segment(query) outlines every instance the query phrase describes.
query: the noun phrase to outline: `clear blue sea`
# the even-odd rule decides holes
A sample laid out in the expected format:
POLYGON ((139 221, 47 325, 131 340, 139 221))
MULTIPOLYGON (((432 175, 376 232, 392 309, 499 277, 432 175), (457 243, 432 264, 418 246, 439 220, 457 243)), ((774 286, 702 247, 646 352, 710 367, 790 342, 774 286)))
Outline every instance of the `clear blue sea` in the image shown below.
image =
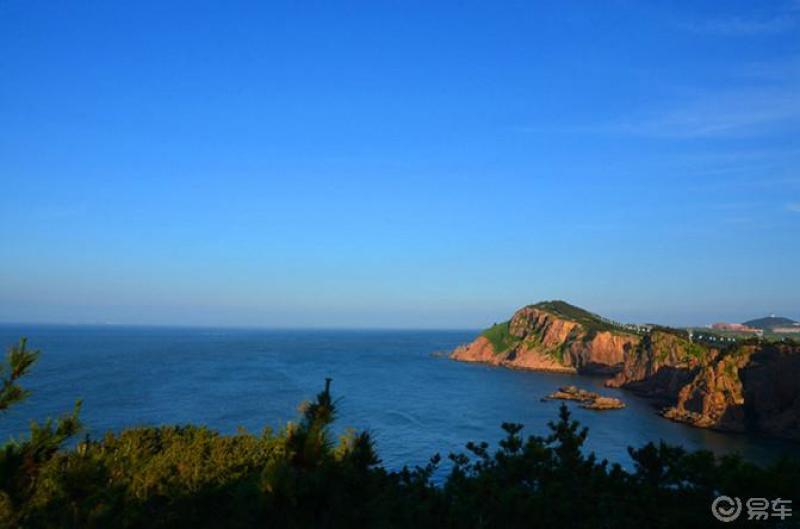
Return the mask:
POLYGON ((748 435, 723 434, 673 423, 659 417, 650 403, 622 390, 602 388, 602 379, 504 369, 456 362, 433 354, 472 340, 476 331, 378 331, 268 330, 94 326, 0 325, 0 343, 5 347, 26 335, 31 346, 42 350, 42 358, 27 381, 33 397, 0 417, 0 440, 25 432, 30 418, 39 420, 70 410, 76 398, 83 399, 82 417, 91 436, 136 425, 174 423, 201 423, 228 434, 240 427, 259 433, 266 425, 277 429, 297 416, 298 403, 312 398, 323 387, 325 377, 331 377, 334 396, 339 399, 338 430, 351 427, 373 431, 383 463, 394 469, 404 463, 424 464, 432 454, 461 450, 468 440, 496 442, 502 435, 499 425, 506 420, 525 424, 528 433, 545 434, 547 421, 556 417, 558 404, 539 400, 560 385, 573 384, 623 398, 628 405, 627 409, 602 413, 574 408, 574 416, 590 429, 588 447, 602 458, 630 465, 626 447, 660 439, 692 449, 705 448, 718 453, 735 452, 762 464, 785 452, 800 456, 800 445, 748 435))

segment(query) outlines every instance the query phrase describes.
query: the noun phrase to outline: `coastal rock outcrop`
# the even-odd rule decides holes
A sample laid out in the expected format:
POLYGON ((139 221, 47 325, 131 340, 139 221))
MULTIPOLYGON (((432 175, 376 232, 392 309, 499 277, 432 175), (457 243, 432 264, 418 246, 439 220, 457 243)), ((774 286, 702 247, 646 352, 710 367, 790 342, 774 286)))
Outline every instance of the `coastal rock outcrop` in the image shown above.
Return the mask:
POLYGON ((800 345, 756 343, 733 345, 723 349, 691 342, 677 332, 654 330, 644 338, 636 349, 629 352, 621 372, 605 383, 611 387, 621 387, 653 399, 663 406, 662 415, 666 418, 700 427, 733 432, 756 431, 780 437, 800 440, 800 345))
POLYGON ((667 418, 701 427, 707 427, 725 431, 757 431, 776 436, 800 441, 800 346, 768 344, 761 346, 741 346, 711 358, 697 370, 691 380, 677 392, 674 405, 665 409, 663 415, 667 418))
POLYGON ((458 348, 450 355, 453 359, 472 362, 480 362, 507 367, 572 373, 576 372, 612 374, 620 370, 624 364, 626 351, 633 349, 640 342, 640 337, 604 321, 599 317, 562 302, 546 302, 519 309, 509 321, 494 325, 471 343, 458 348))
MULTIPOLYGON (((451 354, 452 359, 515 368, 585 374, 605 374, 611 377, 605 382, 608 387, 623 388, 653 400, 666 418, 700 427, 733 432, 754 431, 800 441, 800 344, 791 341, 771 342, 753 339, 736 342, 696 342, 689 331, 655 326, 636 326, 619 324, 560 301, 551 301, 525 307, 517 311, 509 321, 493 325, 470 343, 457 348, 451 354)), ((622 403, 606 402, 600 397, 581 401, 581 390, 575 390, 572 400, 612 407, 622 403)))

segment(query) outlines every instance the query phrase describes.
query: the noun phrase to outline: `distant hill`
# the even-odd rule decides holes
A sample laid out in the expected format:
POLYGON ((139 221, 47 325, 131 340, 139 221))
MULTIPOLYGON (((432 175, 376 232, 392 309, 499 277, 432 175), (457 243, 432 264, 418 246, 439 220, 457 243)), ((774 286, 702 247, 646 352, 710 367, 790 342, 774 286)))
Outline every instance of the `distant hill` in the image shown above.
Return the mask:
POLYGON ((778 327, 785 327, 797 324, 797 322, 788 318, 782 317, 769 316, 748 321, 743 323, 743 325, 753 328, 767 330, 771 330, 778 327))

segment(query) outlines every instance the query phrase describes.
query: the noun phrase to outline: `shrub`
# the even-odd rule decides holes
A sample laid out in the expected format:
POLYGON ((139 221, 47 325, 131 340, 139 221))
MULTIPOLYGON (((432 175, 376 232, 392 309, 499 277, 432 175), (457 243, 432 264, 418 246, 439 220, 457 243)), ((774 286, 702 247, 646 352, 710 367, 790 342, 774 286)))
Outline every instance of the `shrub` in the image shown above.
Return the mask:
MULTIPOLYGON (((451 466, 442 484, 432 480, 442 461, 436 454, 427 466, 392 471, 381 466, 368 432, 350 432, 334 444, 329 429, 337 411, 328 382, 313 402, 304 405, 300 420, 277 432, 220 434, 202 426, 137 427, 93 441, 87 438, 65 449, 64 442, 79 431, 78 409, 56 421, 33 426, 29 437, 7 444, 0 454, 0 526, 6 528, 238 528, 263 527, 318 528, 403 527, 423 528, 526 527, 699 527, 711 524, 710 504, 716 495, 800 499, 800 463, 789 459, 763 469, 734 457, 715 458, 710 452, 691 452, 663 444, 628 450, 635 465, 633 472, 600 460, 582 450, 589 432, 572 419, 566 406, 561 406, 558 419, 549 423, 550 435, 522 437, 523 425, 504 423, 505 437, 493 453, 487 443, 467 443, 467 452, 448 456, 451 466)), ((9 354, 2 387, 14 386, 36 360, 21 341, 9 354)), ((22 387, 8 394, 24 395, 22 387)))

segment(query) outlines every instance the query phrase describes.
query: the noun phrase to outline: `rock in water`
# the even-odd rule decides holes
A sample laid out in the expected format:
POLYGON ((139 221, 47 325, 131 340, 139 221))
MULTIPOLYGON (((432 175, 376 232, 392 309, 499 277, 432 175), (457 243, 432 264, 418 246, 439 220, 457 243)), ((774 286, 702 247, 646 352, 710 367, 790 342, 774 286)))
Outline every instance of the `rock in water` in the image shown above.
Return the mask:
POLYGON ((598 410, 598 411, 624 408, 625 404, 621 400, 616 398, 603 396, 597 393, 589 391, 571 385, 562 387, 548 396, 547 399, 566 400, 571 400, 579 402, 581 407, 587 409, 598 410))
POLYGON ((591 401, 582 403, 581 407, 588 409, 598 410, 600 411, 605 410, 620 409, 625 407, 625 404, 619 399, 611 397, 598 396, 598 397, 591 401))

